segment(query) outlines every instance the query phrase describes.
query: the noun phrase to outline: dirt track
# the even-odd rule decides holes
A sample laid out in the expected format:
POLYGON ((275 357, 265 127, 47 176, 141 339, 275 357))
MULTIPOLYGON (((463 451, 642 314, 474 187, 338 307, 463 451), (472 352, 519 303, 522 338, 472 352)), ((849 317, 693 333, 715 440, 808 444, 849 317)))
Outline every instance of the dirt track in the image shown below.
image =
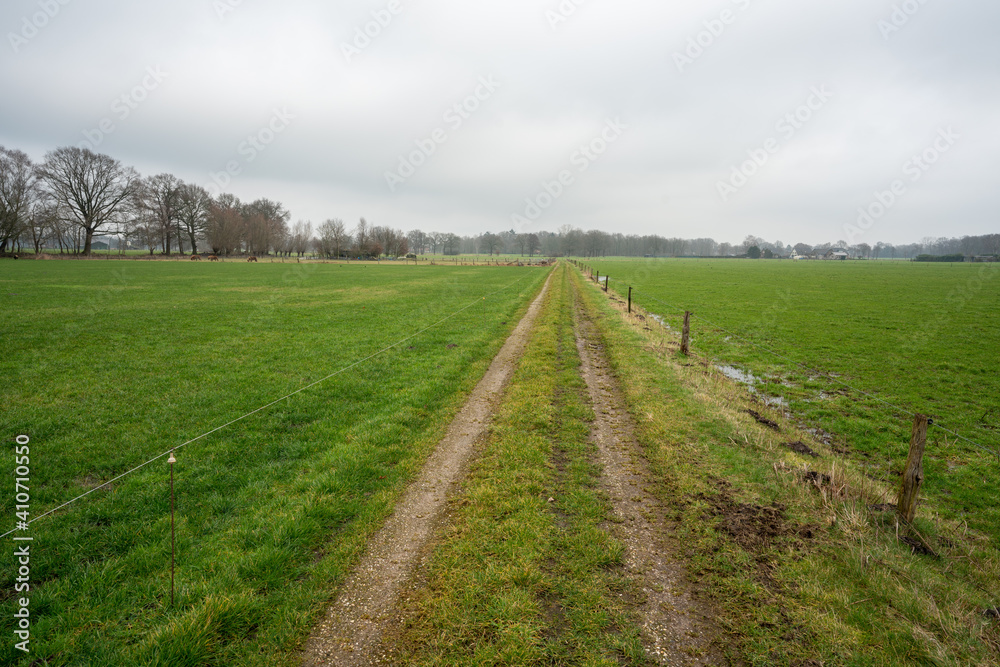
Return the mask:
POLYGON ((651 477, 638 444, 634 441, 632 420, 625 408, 617 380, 610 371, 597 331, 579 302, 575 311, 577 347, 581 361, 581 374, 586 384, 595 417, 590 436, 598 447, 603 487, 610 497, 617 522, 608 529, 626 545, 626 571, 642 590, 644 597, 639 609, 644 644, 649 657, 663 665, 718 665, 726 663, 711 647, 714 631, 708 606, 694 598, 682 566, 673 559, 667 539, 671 527, 666 523, 664 508, 658 499, 647 490, 651 477))
POLYGON ((331 666, 344 667, 385 664, 389 658, 383 654, 383 636, 393 617, 400 590, 420 563, 421 551, 441 518, 449 491, 462 477, 476 441, 485 434, 492 413, 528 342, 532 327, 554 274, 550 274, 546 284, 495 358, 425 465, 419 477, 407 490, 393 514, 371 540, 362 559, 306 645, 302 662, 307 667, 331 666))

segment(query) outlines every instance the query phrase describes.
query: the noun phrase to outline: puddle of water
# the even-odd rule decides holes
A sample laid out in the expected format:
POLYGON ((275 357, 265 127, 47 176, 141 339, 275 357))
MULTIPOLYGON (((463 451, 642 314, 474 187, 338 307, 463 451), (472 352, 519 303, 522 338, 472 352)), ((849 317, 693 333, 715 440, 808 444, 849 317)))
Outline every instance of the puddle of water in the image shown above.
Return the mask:
POLYGON ((751 373, 735 367, 727 365, 716 365, 716 368, 727 377, 740 383, 752 388, 762 380, 751 373))
POLYGON ((675 331, 670 325, 665 322, 664 318, 660 316, 655 314, 651 314, 650 317, 655 320, 658 324, 664 328, 669 331, 675 331))
POLYGON ((762 382, 762 379, 747 371, 728 365, 718 365, 714 366, 725 376, 748 387, 752 393, 760 397, 763 402, 767 405, 775 407, 788 408, 789 404, 787 400, 779 396, 770 396, 759 391, 756 387, 757 384, 762 382))
POLYGON ((777 396, 762 396, 764 403, 767 405, 775 407, 787 408, 791 406, 783 397, 777 396))

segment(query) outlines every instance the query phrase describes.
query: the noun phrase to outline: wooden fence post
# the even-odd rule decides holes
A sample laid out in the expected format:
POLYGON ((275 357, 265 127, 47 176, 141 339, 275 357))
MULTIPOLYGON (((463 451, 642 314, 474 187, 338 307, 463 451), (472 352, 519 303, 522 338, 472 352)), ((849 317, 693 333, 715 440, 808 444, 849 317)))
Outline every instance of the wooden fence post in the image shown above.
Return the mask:
POLYGON ((605 284, 604 291, 608 293, 609 287, 609 276, 605 275, 605 284))
POLYGON ((628 313, 631 314, 632 310, 631 306, 632 304, 632 288, 633 287, 629 286, 628 291, 628 313))
POLYGON ((919 492, 923 479, 922 459, 925 449, 928 425, 930 421, 926 415, 915 414, 908 459, 903 475, 897 506, 897 511, 900 517, 907 523, 911 523, 915 518, 919 492))
POLYGON ((684 321, 683 325, 681 347, 681 354, 686 356, 689 354, 690 344, 690 318, 691 314, 689 311, 685 311, 684 321))

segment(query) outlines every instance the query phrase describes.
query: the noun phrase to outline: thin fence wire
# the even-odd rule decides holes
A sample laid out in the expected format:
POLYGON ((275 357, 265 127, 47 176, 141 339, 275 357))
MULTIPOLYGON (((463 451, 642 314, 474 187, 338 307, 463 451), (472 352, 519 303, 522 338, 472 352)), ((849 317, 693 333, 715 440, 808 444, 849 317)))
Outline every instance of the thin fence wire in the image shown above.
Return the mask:
POLYGON ((23 528, 16 527, 0 535, 0 539, 25 528, 30 524, 73 504, 95 492, 113 483, 146 467, 173 452, 271 407, 278 403, 350 370, 401 345, 414 338, 438 326, 487 299, 499 293, 510 289, 527 278, 527 275, 508 285, 475 300, 441 319, 373 353, 298 389, 212 429, 169 449, 100 485, 96 486, 81 494, 25 522, 18 522, 23 528))
MULTIPOLYGON (((891 408, 898 413, 911 417, 915 417, 917 413, 913 411, 895 404, 869 392, 856 387, 824 371, 811 367, 752 340, 743 335, 738 334, 692 311, 692 316, 732 337, 737 339, 752 347, 756 348, 803 369, 812 374, 817 375, 891 408)), ((983 445, 948 428, 941 424, 936 419, 931 421, 931 426, 946 432, 967 443, 995 457, 1000 458, 1000 452, 983 445)), ((646 292, 638 290, 632 285, 632 295, 638 294, 642 296, 681 313, 688 312, 688 310, 666 302, 646 292)))

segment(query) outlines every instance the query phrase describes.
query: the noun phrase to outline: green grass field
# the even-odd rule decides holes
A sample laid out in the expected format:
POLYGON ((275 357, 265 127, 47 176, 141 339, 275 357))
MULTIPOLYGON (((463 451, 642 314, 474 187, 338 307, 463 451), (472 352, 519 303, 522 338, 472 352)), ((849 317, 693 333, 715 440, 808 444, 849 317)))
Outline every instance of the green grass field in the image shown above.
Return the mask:
MULTIPOLYGON (((30 569, 31 655, 12 647, 15 563, 9 536, 0 558, 2 605, 0 663, 24 665, 292 665, 296 650, 365 544, 441 434, 541 285, 547 271, 527 268, 409 267, 229 263, 8 261, 0 264, 0 330, 4 331, 1 386, 6 479, 13 478, 15 435, 30 437, 30 504, 33 517, 160 454, 415 334, 401 345, 176 451, 177 600, 169 602, 170 528, 169 466, 163 458, 18 533, 32 536, 30 569)), ((6 483, 0 502, 2 532, 15 527, 14 488, 6 483)))
MULTIPOLYGON (((853 390, 840 391, 837 379, 912 410, 923 410, 985 446, 997 447, 1000 272, 989 267, 872 263, 623 260, 590 263, 611 276, 612 291, 632 283, 636 302, 678 329, 679 315, 664 303, 696 311, 693 359, 675 355, 674 334, 622 313, 620 306, 561 266, 483 447, 451 509, 449 529, 438 535, 391 647, 409 664, 645 664, 634 605, 643 593, 621 576, 622 546, 608 534, 609 502, 596 486, 594 447, 587 439, 592 413, 580 379, 571 319, 573 301, 583 303, 597 326, 651 470, 650 488, 677 524, 668 555, 686 566, 691 584, 717 606, 718 649, 738 665, 994 665, 1000 655, 1000 626, 982 611, 1000 604, 995 459, 934 429, 925 461, 927 478, 917 524, 938 555, 918 555, 898 540, 891 514, 870 507, 891 498, 909 439, 909 418, 853 390), (735 365, 760 377, 756 397, 705 366, 735 365), (825 380, 732 337, 734 333, 839 377, 825 380), (780 421, 780 433, 764 428, 745 412, 750 406, 780 421), (806 440, 821 454, 817 459, 787 450, 791 439, 806 440), (800 422, 833 433, 832 443, 794 428, 800 422), (766 396, 785 398, 788 407, 762 405, 766 396)), ((0 665, 296 665, 298 648, 377 529, 540 288, 549 271, 526 268, 374 264, 0 261, 0 322, 5 478, 15 477, 14 436, 30 436, 30 503, 33 516, 284 395, 309 388, 176 450, 177 601, 170 606, 170 471, 165 457, 31 526, 30 573, 31 655, 14 649, 15 544, 6 536, 0 560, 0 665)), ((9 482, 0 496, 0 533, 15 527, 15 489, 9 482)))
POLYGON ((892 498, 899 480, 873 480, 866 472, 865 460, 848 460, 816 437, 796 428, 794 415, 769 414, 779 423, 780 432, 758 423, 746 410, 768 411, 742 387, 708 368, 709 359, 679 356, 673 336, 645 320, 624 315, 624 304, 611 301, 591 283, 583 292, 584 301, 597 312, 607 354, 636 425, 635 436, 645 450, 656 481, 653 487, 676 521, 672 554, 687 566, 690 581, 716 603, 720 648, 734 664, 799 667, 810 665, 888 667, 918 665, 1000 665, 1000 624, 985 612, 1000 602, 1000 560, 995 542, 963 521, 943 517, 942 499, 929 498, 920 506, 918 526, 936 554, 921 554, 899 539, 908 533, 894 522, 895 514, 876 506, 892 498), (792 441, 805 441, 819 454, 818 458, 789 450, 792 441))
MULTIPOLYGON (((993 451, 1000 451, 1000 375, 996 358, 1000 345, 1000 264, 933 264, 902 262, 791 262, 740 260, 585 260, 586 264, 611 278, 611 289, 624 297, 633 285, 633 302, 662 317, 675 331, 681 328, 683 308, 694 312, 692 332, 695 353, 755 374, 760 395, 784 398, 791 413, 832 434, 836 443, 866 465, 871 476, 888 481, 897 480, 907 454, 912 418, 861 392, 913 412, 929 414, 938 423, 993 451), (835 377, 823 377, 789 362, 787 358, 835 377)), ((947 512, 991 534, 1000 545, 1000 510, 994 500, 1000 479, 998 459, 940 429, 932 428, 925 460, 925 493, 935 495, 947 512)))

